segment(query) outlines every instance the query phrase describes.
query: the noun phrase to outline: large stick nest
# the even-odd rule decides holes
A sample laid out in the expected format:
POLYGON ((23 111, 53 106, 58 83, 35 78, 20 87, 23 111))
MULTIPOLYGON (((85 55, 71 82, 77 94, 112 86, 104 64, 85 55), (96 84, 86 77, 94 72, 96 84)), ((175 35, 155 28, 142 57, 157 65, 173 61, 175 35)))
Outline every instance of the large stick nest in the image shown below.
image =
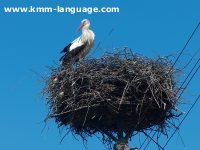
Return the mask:
POLYGON ((118 133, 119 129, 128 134, 131 131, 141 131, 149 128, 155 126, 162 128, 167 125, 167 120, 174 117, 174 113, 173 111, 177 101, 176 94, 176 88, 174 76, 175 71, 167 58, 163 58, 151 59, 133 54, 129 51, 122 51, 111 54, 107 53, 101 58, 84 59, 73 66, 61 66, 57 68, 51 68, 52 73, 46 82, 45 92, 47 95, 48 104, 50 108, 50 112, 47 118, 55 118, 55 119, 59 126, 68 126, 72 132, 80 135, 84 134, 91 135, 97 132, 110 133, 118 133))

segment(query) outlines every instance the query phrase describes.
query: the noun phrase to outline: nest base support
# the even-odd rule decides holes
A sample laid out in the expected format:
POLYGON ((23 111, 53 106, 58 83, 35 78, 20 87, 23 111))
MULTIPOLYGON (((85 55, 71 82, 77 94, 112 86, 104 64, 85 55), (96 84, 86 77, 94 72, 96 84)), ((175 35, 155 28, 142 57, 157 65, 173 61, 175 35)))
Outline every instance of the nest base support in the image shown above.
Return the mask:
POLYGON ((127 141, 123 139, 119 139, 114 145, 114 150, 130 150, 129 145, 128 147, 128 142, 127 141))
POLYGON ((115 144, 114 143, 114 147, 113 150, 138 150, 138 148, 129 148, 128 141, 127 140, 123 138, 124 139, 121 139, 117 140, 115 144))

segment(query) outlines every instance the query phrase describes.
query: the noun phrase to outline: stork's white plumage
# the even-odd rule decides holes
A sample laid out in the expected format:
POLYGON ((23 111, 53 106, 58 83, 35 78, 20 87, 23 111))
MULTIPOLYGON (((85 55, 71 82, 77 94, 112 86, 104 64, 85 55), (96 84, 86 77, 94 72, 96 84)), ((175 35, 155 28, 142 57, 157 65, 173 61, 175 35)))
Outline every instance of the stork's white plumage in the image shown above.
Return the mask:
POLYGON ((94 41, 95 34, 94 34, 92 30, 89 29, 90 25, 90 23, 88 19, 83 19, 81 22, 80 27, 79 25, 78 32, 81 28, 82 30, 82 35, 76 39, 64 48, 61 52, 61 53, 65 53, 60 59, 62 65, 65 64, 71 64, 78 61, 82 58, 85 57, 88 52, 89 52, 93 45, 94 41))

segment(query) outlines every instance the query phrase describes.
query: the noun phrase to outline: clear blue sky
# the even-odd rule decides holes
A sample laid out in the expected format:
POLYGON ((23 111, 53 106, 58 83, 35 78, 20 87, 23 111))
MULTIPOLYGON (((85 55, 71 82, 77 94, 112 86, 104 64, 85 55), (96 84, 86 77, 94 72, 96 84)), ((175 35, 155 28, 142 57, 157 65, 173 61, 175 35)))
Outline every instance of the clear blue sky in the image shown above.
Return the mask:
MULTIPOLYGON (((77 141, 70 135, 66 137, 62 144, 59 143, 62 137, 53 121, 50 121, 43 132, 42 131, 44 124, 43 120, 48 112, 42 97, 41 91, 44 85, 40 75, 47 75, 48 73, 46 66, 52 65, 54 61, 58 62, 62 48, 80 34, 75 31, 82 19, 87 18, 91 20, 91 27, 94 31, 96 35, 96 44, 104 39, 113 27, 114 31, 101 46, 101 49, 92 54, 99 57, 106 49, 110 48, 128 46, 136 52, 149 57, 162 56, 173 54, 177 57, 177 52, 183 47, 191 32, 200 20, 200 0, 172 0, 164 1, 156 0, 148 1, 142 0, 138 1, 130 0, 51 0, 29 0, 25 1, 19 0, 1 0, 0 3, 0 117, 0 149, 5 150, 34 150, 38 149, 49 150, 83 150, 84 148, 82 141, 77 141), (120 13, 114 13, 110 14, 106 13, 92 14, 76 14, 72 15, 64 13, 29 14, 21 13, 13 13, 7 14, 3 12, 3 6, 55 6, 59 5, 64 6, 95 6, 99 7, 106 6, 116 6, 120 8, 120 13)), ((194 150, 199 148, 200 122, 200 103, 197 104, 185 121, 181 127, 180 134, 185 144, 183 144, 179 135, 177 133, 169 144, 166 150, 194 150)), ((177 64, 177 68, 183 66, 193 53, 200 48, 200 28, 177 64)), ((186 92, 183 96, 183 101, 188 104, 194 101, 195 97, 200 91, 199 87, 200 81, 199 77, 200 73, 198 73, 186 92)), ((88 146, 88 150, 102 150, 106 148, 94 137, 89 139, 88 146)), ((181 108, 186 112, 189 106, 184 104, 181 108)), ((138 139, 133 140, 130 144, 137 146, 138 139)), ((181 75, 180 79, 183 79, 188 70, 185 70, 181 75)), ((155 145, 151 144, 149 150, 155 149, 155 145)), ((163 139, 163 144, 167 139, 163 139)), ((198 59, 199 55, 194 59, 198 59)))

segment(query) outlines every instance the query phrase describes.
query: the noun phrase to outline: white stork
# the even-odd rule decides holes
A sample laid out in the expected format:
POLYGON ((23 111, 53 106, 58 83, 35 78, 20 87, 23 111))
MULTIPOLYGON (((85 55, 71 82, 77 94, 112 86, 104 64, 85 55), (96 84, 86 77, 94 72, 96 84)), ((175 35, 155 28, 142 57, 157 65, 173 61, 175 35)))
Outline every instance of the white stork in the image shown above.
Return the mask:
POLYGON ((80 36, 64 48, 64 49, 60 52, 65 54, 60 58, 61 65, 67 64, 71 64, 78 61, 82 58, 85 57, 88 52, 89 52, 93 45, 94 41, 95 34, 94 34, 92 30, 89 29, 90 25, 90 23, 88 19, 83 19, 81 22, 80 27, 79 25, 78 32, 81 28, 82 30, 82 35, 80 36))

